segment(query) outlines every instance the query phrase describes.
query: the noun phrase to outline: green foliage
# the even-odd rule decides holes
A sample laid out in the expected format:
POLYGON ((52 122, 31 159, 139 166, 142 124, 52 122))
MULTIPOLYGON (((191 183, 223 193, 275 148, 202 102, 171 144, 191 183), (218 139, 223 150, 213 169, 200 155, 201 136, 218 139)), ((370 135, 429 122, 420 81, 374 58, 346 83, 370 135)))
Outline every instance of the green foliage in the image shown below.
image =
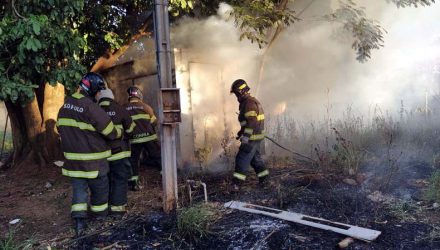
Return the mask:
POLYGON ((281 25, 288 26, 292 23, 297 20, 292 11, 288 8, 281 8, 277 5, 278 1, 268 0, 247 0, 243 1, 238 1, 233 6, 233 12, 229 15, 234 18, 235 24, 241 31, 240 40, 245 38, 250 40, 252 43, 256 42, 261 49, 268 42, 266 36, 269 29, 281 25))
POLYGON ((399 7, 408 7, 412 6, 416 7, 421 6, 428 6, 435 3, 435 0, 388 0, 386 1, 390 1, 396 4, 398 8, 399 7))
POLYGON ((353 175, 357 174, 363 161, 365 157, 365 153, 357 146, 351 141, 344 138, 341 134, 336 128, 332 128, 335 134, 336 138, 336 142, 332 148, 335 154, 334 159, 333 159, 336 166, 340 166, 346 174, 353 175))
POLYGON ((414 221, 415 219, 414 215, 415 215, 420 212, 420 208, 415 205, 414 203, 406 201, 397 201, 392 203, 388 204, 387 209, 391 216, 392 216, 400 221, 414 221))
POLYGON ((0 238, 0 249, 3 250, 24 250, 33 249, 33 247, 34 241, 30 239, 22 242, 18 242, 15 238, 15 230, 11 228, 4 238, 0 238))
POLYGON ((438 202, 440 202, 440 170, 437 170, 432 173, 432 174, 429 181, 429 185, 427 189, 424 194, 424 197, 428 200, 438 202))
POLYGON ((38 1, 32 1, 17 3, 12 9, 4 8, 0 9, 1 13, 0 28, 1 32, 0 41, 0 68, 2 72, 0 79, 1 84, 0 93, 0 100, 8 100, 23 103, 34 97, 34 89, 47 82, 54 85, 58 82, 64 83, 69 91, 81 76, 80 72, 85 70, 78 59, 82 52, 85 42, 83 38, 75 28, 75 22, 83 8, 84 1, 60 1, 52 0, 38 1))
POLYGON ((364 8, 357 6, 352 0, 348 0, 344 2, 340 2, 340 7, 333 13, 325 17, 327 20, 342 23, 345 30, 351 33, 354 39, 351 47, 356 51, 357 55, 356 59, 361 62, 364 62, 371 58, 371 51, 374 49, 378 49, 383 46, 383 37, 386 32, 379 24, 372 20, 366 18, 364 8))
POLYGON ((184 14, 189 14, 194 8, 194 1, 190 0, 170 0, 169 2, 170 6, 170 10, 169 11, 172 16, 178 16, 184 14))
POLYGON ((218 218, 218 214, 216 213, 215 208, 209 205, 205 204, 201 204, 183 208, 179 211, 177 221, 177 227, 179 235, 183 238, 193 241, 198 241, 210 235, 210 227, 214 221, 218 218))
POLYGON ((81 58, 81 63, 87 67, 91 67, 98 58, 108 53, 112 53, 123 45, 129 43, 133 36, 151 29, 152 25, 152 13, 154 0, 127 0, 99 1, 85 0, 85 6, 78 21, 78 31, 86 39, 86 45, 85 52, 81 58))

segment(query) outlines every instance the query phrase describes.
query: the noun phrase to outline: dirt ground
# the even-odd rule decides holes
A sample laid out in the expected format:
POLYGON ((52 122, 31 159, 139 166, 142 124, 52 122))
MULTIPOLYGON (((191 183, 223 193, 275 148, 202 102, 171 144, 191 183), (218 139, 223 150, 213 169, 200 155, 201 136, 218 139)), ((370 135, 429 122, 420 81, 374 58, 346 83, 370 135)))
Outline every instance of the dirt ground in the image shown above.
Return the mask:
MULTIPOLYGON (((17 173, 13 171, 0 172, 0 235, 3 236, 13 232, 16 241, 30 240, 38 245, 50 244, 72 238, 74 234, 70 217, 70 213, 71 189, 69 179, 61 175, 61 170, 54 165, 38 171, 44 171, 44 175, 37 171, 33 174, 25 173, 17 173), (16 219, 20 220, 17 224, 11 225, 10 222, 16 219)), ((126 216, 128 217, 152 211, 159 211, 161 207, 161 177, 159 171, 151 169, 149 170, 144 169, 141 180, 143 188, 140 192, 129 192, 129 199, 128 208, 130 212, 126 216)), ((92 229, 98 229, 107 227, 114 223, 112 220, 107 222, 93 222, 92 229)))
MULTIPOLYGON (((331 232, 304 226, 264 216, 223 208, 224 203, 231 200, 237 200, 272 207, 381 231, 383 233, 374 241, 369 243, 357 240, 347 249, 440 249, 440 219, 438 207, 422 199, 423 190, 427 187, 427 181, 432 170, 428 165, 420 163, 409 163, 393 177, 386 189, 381 189, 378 183, 383 182, 383 173, 375 173, 374 168, 366 170, 354 178, 333 173, 323 173, 310 166, 290 163, 271 168, 272 179, 269 188, 260 188, 254 176, 238 193, 231 193, 229 180, 224 176, 200 176, 191 178, 200 179, 207 183, 210 203, 217 208, 221 216, 210 228, 211 235, 196 242, 179 237, 176 222, 176 215, 166 215, 161 212, 160 173, 156 170, 143 171, 143 191, 129 194, 129 214, 121 220, 109 219, 103 222, 93 222, 87 235, 74 240, 69 216, 70 198, 70 185, 67 179, 60 176, 55 166, 45 176, 37 175, 32 178, 1 173, 0 181, 0 222, 2 234, 12 227, 17 228, 17 239, 22 240, 30 238, 35 242, 34 247, 44 249, 50 246, 54 249, 227 249, 333 249, 345 236, 331 232), (16 226, 9 225, 9 221, 18 218, 22 221, 16 226)), ((180 180, 182 206, 186 206, 188 201, 184 191, 184 179, 180 180)), ((201 192, 195 194, 195 202, 202 202, 201 192)))

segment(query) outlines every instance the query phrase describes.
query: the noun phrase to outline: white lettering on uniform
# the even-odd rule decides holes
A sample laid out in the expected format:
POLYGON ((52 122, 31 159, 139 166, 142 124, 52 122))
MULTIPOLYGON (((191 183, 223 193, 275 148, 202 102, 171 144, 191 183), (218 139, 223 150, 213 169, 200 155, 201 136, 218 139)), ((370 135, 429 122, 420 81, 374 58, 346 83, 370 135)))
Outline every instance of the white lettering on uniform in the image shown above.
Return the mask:
POLYGON ((83 107, 80 107, 67 103, 63 105, 63 108, 68 109, 81 113, 85 110, 84 109, 83 107))
POLYGON ((106 113, 110 116, 115 116, 116 115, 115 111, 109 111, 106 113))
POLYGON ((144 107, 134 106, 130 106, 126 108, 127 111, 135 109, 138 109, 142 110, 143 108, 144 107))
POLYGON ((132 137, 136 138, 139 138, 149 136, 149 133, 140 133, 142 134, 137 134, 132 137))

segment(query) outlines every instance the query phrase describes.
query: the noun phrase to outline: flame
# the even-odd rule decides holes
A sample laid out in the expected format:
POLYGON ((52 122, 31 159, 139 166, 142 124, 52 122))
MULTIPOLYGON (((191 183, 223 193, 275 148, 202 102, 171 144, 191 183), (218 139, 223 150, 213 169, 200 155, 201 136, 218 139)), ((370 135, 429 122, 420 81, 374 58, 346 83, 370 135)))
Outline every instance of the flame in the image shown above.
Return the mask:
POLYGON ((276 107, 275 108, 273 113, 276 115, 280 115, 284 113, 286 110, 287 104, 284 100, 283 102, 278 103, 276 107))

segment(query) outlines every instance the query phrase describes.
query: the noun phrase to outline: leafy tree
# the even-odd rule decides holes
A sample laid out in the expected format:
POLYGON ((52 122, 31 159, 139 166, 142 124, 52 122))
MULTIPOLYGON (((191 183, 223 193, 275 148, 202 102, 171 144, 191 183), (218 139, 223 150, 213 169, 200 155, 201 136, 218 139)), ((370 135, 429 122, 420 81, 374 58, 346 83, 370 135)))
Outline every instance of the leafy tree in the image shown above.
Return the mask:
POLYGON ((10 116, 12 125, 14 149, 14 162, 19 163, 23 160, 35 160, 43 166, 50 157, 49 149, 55 151, 55 145, 47 150, 41 146, 49 135, 43 133, 48 127, 54 125, 44 115, 43 109, 44 103, 44 93, 47 86, 54 86, 58 83, 63 83, 68 90, 72 90, 73 84, 78 81, 85 70, 79 59, 86 44, 84 37, 78 32, 76 21, 80 16, 84 5, 84 1, 65 1, 53 0, 41 1, 33 0, 26 3, 24 1, 19 5, 12 1, 8 1, 0 7, 1 20, 0 25, 0 69, 2 73, 0 77, 0 100, 4 100, 10 116))

